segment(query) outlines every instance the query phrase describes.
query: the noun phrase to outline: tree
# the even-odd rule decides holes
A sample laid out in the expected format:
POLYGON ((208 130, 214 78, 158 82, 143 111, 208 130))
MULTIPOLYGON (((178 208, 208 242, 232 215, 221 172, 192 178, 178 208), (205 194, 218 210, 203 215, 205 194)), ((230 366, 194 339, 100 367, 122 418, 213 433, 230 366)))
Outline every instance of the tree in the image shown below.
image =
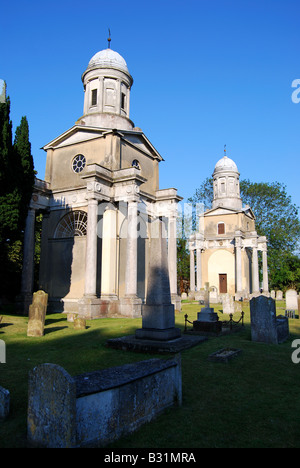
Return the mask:
POLYGON ((12 142, 12 123, 10 119, 10 100, 8 96, 5 102, 0 102, 0 274, 2 280, 0 284, 0 296, 11 297, 18 293, 21 270, 22 258, 22 244, 26 218, 28 207, 32 192, 34 181, 34 174, 33 159, 31 153, 31 146, 29 140, 29 132, 28 123, 26 117, 22 117, 20 125, 16 130, 14 145, 12 142))
POLYGON ((20 203, 19 207, 20 211, 19 222, 19 229, 24 229, 28 208, 28 207, 32 194, 34 182, 34 167, 33 158, 31 152, 31 144, 29 140, 29 125, 26 116, 23 116, 21 120, 20 126, 17 127, 15 134, 13 149, 16 171, 17 185, 20 192, 20 203))
MULTIPOLYGON (((279 182, 267 183, 254 183, 247 180, 240 180, 240 190, 243 203, 249 205, 252 209, 256 218, 256 230, 259 235, 267 237, 268 243, 268 255, 269 285, 271 289, 287 288, 298 282, 297 278, 299 265, 298 258, 300 235, 300 221, 298 215, 298 209, 292 202, 291 198, 287 193, 285 185, 279 182)), ((202 201, 205 205, 205 209, 210 209, 213 197, 213 178, 207 178, 188 201, 194 204, 202 201)))

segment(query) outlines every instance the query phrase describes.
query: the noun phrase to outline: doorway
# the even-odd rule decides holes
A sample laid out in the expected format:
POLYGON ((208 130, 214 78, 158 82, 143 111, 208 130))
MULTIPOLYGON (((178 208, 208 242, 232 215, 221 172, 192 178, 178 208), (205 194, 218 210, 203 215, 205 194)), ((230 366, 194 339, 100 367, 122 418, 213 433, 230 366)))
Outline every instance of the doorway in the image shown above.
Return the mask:
POLYGON ((225 293, 227 293, 227 274, 219 274, 219 292, 220 294, 225 293))

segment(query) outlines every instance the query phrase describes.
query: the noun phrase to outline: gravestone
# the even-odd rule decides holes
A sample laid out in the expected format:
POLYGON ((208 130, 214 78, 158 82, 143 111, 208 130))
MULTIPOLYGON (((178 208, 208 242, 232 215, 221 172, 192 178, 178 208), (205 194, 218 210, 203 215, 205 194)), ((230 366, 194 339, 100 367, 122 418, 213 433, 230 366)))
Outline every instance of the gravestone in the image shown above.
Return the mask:
POLYGON ((83 317, 82 317, 79 316, 74 319, 74 329, 86 329, 86 319, 83 317))
POLYGON ((283 292, 281 290, 277 290, 276 293, 276 300, 283 300, 283 292))
POLYGON ((201 310, 197 315, 197 320, 193 322, 193 328, 195 331, 199 331, 207 333, 219 333, 222 328, 222 323, 219 321, 218 314, 214 312, 214 308, 210 308, 210 300, 209 283, 205 283, 204 300, 204 306, 201 310))
POLYGON ((210 288, 209 295, 209 299, 210 303, 215 304, 220 302, 220 301, 217 289, 217 288, 213 286, 210 288))
POLYGON ((226 294, 222 294, 221 298, 222 298, 223 313, 226 314, 234 314, 235 310, 234 301, 233 296, 227 293, 226 294))
POLYGON ((32 303, 29 307, 29 318, 27 332, 27 336, 44 336, 45 315, 46 317, 48 298, 48 294, 41 290, 33 293, 33 299, 32 303))
POLYGON ((241 313, 242 311, 243 305, 241 301, 234 301, 234 312, 237 313, 241 313))
POLYGON ((187 293, 183 292, 181 295, 181 299, 184 300, 188 299, 187 298, 187 293))
POLYGON ((275 299, 276 292, 274 291, 276 290, 271 290, 271 298, 275 299))
POLYGON ((286 292, 285 296, 286 300, 286 310, 293 310, 298 311, 298 302, 297 291, 293 289, 288 289, 286 292))
POLYGON ((278 344, 284 341, 288 338, 289 332, 288 318, 281 316, 276 317, 276 309, 275 300, 272 298, 261 295, 257 297, 253 297, 250 301, 251 331, 251 335, 252 341, 262 342, 272 344, 278 344))
POLYGON ((142 307, 142 329, 136 330, 135 335, 137 339, 169 340, 178 338, 182 335, 180 329, 175 328, 175 315, 174 306, 171 302, 171 297, 169 279, 166 236, 164 232, 164 223, 159 219, 155 219, 154 224, 155 234, 150 243, 149 262, 146 303, 142 307))
POLYGON ((36 367, 29 372, 28 393, 27 434, 29 442, 42 447, 55 448, 62 448, 73 447, 76 442, 76 385, 74 380, 64 369, 57 365, 45 363, 36 367))

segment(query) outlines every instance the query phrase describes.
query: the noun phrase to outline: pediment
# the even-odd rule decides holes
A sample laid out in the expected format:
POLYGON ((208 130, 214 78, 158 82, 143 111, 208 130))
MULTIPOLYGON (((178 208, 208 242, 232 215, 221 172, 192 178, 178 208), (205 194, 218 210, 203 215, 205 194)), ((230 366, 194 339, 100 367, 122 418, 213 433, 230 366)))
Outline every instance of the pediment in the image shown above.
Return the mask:
POLYGON ((43 148, 46 152, 48 149, 52 149, 67 146, 78 143, 83 142, 101 137, 108 132, 101 129, 99 129, 81 126, 76 125, 71 128, 44 146, 43 148))
POLYGON ((53 149, 67 146, 99 138, 102 138, 109 134, 119 135, 124 144, 128 144, 144 154, 157 159, 164 160, 144 134, 140 131, 132 131, 109 129, 105 129, 93 127, 86 127, 82 125, 76 125, 71 128, 41 148, 46 151, 49 149, 53 149))

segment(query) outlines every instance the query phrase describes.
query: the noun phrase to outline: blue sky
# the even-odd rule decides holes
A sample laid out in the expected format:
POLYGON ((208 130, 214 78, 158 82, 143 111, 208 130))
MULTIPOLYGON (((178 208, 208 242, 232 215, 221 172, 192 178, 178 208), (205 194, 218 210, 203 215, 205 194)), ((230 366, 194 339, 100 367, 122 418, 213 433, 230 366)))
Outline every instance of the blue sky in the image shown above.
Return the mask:
POLYGON ((14 131, 24 114, 28 117, 33 156, 38 177, 44 178, 46 153, 40 148, 71 127, 83 112, 83 91, 81 76, 93 54, 107 47, 108 27, 112 37, 111 47, 124 57, 134 81, 131 93, 131 118, 136 126, 140 127, 165 160, 160 165, 160 188, 176 187, 185 200, 192 195, 204 179, 212 174, 215 164, 223 155, 223 147, 227 144, 227 155, 236 162, 242 178, 248 178, 254 182, 283 182, 296 205, 300 206, 299 173, 300 137, 300 103, 292 103, 292 82, 300 77, 299 45, 300 41, 299 15, 300 11, 300 0, 188 0, 116 1, 112 0, 58 1, 15 0, 10 2, 2 2, 0 36, 1 45, 0 66, 0 77, 7 82, 7 92, 11 99, 11 116, 14 131))

